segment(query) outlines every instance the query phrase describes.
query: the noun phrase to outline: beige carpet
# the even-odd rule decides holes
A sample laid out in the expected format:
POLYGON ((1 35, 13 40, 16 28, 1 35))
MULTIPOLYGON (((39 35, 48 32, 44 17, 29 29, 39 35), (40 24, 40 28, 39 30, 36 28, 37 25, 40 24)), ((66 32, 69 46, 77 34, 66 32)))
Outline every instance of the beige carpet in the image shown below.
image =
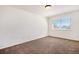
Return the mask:
POLYGON ((4 49, 0 50, 0 53, 7 54, 16 54, 14 53, 19 54, 74 54, 79 53, 79 42, 78 41, 74 41, 65 39, 62 39, 50 37, 45 37, 40 39, 39 39, 28 42, 18 45, 4 49))

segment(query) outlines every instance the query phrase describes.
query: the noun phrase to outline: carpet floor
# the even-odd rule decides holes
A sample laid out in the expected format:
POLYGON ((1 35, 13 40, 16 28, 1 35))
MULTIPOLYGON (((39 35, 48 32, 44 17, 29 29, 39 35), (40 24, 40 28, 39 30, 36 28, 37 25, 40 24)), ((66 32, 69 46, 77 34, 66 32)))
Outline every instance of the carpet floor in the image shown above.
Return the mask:
POLYGON ((46 37, 35 40, 21 44, 10 47, 3 49, 0 50, 0 53, 3 54, 78 54, 79 52, 79 41, 75 41, 71 40, 63 39, 51 37, 47 36, 49 37, 46 37))

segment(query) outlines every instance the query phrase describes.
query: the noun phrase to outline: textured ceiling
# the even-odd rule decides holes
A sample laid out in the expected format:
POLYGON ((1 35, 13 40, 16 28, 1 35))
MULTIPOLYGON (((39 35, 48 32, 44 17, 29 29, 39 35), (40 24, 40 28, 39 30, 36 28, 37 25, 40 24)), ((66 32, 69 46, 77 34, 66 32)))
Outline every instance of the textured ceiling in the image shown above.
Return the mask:
POLYGON ((44 6, 46 5, 17 5, 13 6, 9 6, 12 7, 25 10, 26 11, 40 15, 45 17, 49 16, 53 16, 54 15, 63 13, 67 12, 76 11, 74 10, 79 10, 79 6, 77 5, 53 5, 50 9, 46 9, 44 6))

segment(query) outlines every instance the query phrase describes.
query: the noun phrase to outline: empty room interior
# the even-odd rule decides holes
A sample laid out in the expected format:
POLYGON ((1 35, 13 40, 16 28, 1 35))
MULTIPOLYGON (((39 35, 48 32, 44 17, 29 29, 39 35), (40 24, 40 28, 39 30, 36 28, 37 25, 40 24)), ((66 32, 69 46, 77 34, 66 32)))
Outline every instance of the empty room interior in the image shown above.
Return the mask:
POLYGON ((78 54, 79 52, 79 6, 77 5, 0 5, 0 54, 78 54))

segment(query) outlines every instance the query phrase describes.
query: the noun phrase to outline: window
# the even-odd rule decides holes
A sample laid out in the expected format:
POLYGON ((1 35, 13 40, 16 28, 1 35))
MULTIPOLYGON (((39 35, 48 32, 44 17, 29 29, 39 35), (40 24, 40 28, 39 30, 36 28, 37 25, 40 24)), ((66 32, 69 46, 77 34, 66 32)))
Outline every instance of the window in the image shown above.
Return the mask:
POLYGON ((70 23, 71 23, 70 21, 70 17, 66 16, 58 18, 54 20, 53 21, 53 25, 54 29, 61 30, 66 30, 70 29, 71 25, 70 23))

